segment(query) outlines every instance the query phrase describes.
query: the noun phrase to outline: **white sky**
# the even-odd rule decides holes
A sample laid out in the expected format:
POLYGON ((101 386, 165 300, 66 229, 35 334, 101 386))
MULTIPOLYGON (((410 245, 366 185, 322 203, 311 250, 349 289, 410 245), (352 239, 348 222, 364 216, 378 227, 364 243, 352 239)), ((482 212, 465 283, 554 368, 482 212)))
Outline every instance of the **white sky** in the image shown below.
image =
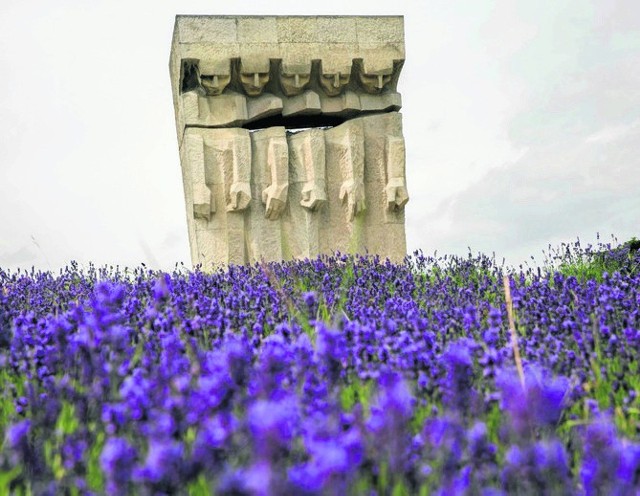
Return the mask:
POLYGON ((189 264, 188 243, 168 67, 171 38, 175 14, 301 14, 404 14, 407 58, 400 80, 407 147, 407 175, 411 200, 407 206, 407 238, 410 251, 421 247, 425 253, 467 253, 467 247, 518 263, 532 254, 541 261, 542 250, 561 241, 593 241, 598 231, 607 241, 612 233, 621 241, 640 234, 640 1, 476 0, 396 1, 236 1, 2 0, 0 7, 0 267, 56 269, 70 262, 137 266, 140 262, 169 271, 179 260, 189 264))

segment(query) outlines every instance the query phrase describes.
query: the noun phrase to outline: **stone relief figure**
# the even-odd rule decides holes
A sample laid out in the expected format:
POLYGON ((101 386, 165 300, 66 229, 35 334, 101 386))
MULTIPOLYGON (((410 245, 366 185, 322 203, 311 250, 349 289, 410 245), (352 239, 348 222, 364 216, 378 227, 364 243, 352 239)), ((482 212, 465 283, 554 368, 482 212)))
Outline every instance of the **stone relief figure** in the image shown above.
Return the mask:
POLYGON ((251 262, 282 260, 282 236, 280 219, 287 205, 289 184, 289 158, 285 128, 275 126, 254 131, 251 135, 252 156, 254 161, 252 168, 252 195, 251 206, 246 218, 249 228, 247 234, 248 255, 251 262))
POLYGON ((300 205, 310 211, 315 211, 321 208, 327 201, 325 167, 325 141, 323 131, 318 129, 311 129, 290 135, 289 144, 292 165, 298 179, 303 184, 300 196, 300 205))
POLYGON ((226 90, 232 80, 231 67, 231 59, 223 60, 216 63, 210 63, 197 59, 182 60, 181 104, 182 110, 180 117, 183 126, 211 127, 224 126, 242 123, 249 118, 245 96, 237 93, 226 90))
POLYGON ((393 72, 393 64, 388 65, 390 66, 378 68, 370 72, 369 73, 365 67, 364 62, 357 63, 357 71, 356 71, 360 85, 364 91, 370 94, 381 94, 392 78, 393 72))
POLYGON ((221 94, 229 84, 231 80, 231 60, 222 60, 215 63, 209 63, 205 60, 202 61, 198 61, 198 69, 200 76, 200 84, 204 92, 208 96, 217 96, 221 94))
POLYGON ((400 136, 388 136, 386 139, 386 153, 385 158, 387 177, 387 184, 385 188, 385 193, 387 208, 391 210, 396 210, 404 207, 408 201, 409 197, 406 186, 405 169, 405 155, 406 157, 404 137, 400 136))
POLYGON ((229 83, 231 79, 231 75, 224 75, 215 74, 208 76, 200 76, 201 84, 204 89, 205 93, 210 96, 217 96, 221 94, 229 83))
POLYGON ((365 211, 366 207, 364 185, 364 134, 361 122, 356 119, 347 122, 337 127, 327 130, 325 134, 327 141, 331 143, 335 149, 342 177, 342 182, 340 187, 339 198, 346 207, 346 216, 349 221, 353 221, 354 217, 365 211))
POLYGON ((290 18, 269 16, 177 16, 170 65, 192 260, 210 268, 212 264, 249 263, 316 256, 321 253, 346 252, 373 253, 399 260, 405 255, 404 209, 409 199, 405 175, 406 159, 397 82, 404 60, 404 38, 402 17, 323 17, 321 24, 313 17, 290 18))
POLYGON ((329 66, 323 61, 320 62, 319 82, 326 95, 331 96, 337 96, 341 94, 346 86, 349 84, 351 77, 351 66, 335 67, 329 66))
POLYGON ((258 61, 254 60, 248 61, 243 59, 240 63, 239 73, 240 75, 240 82, 247 96, 251 97, 255 97, 260 95, 269 81, 270 77, 270 70, 269 61, 258 61))
POLYGON ((303 92, 310 82, 311 76, 311 61, 307 64, 287 64, 283 62, 280 69, 280 83, 283 94, 289 97, 297 95, 303 92))
POLYGON ((385 87, 391 79, 391 73, 387 74, 365 74, 360 72, 358 74, 360 83, 363 89, 367 92, 371 94, 378 94, 382 92, 385 87))
POLYGON ((190 134, 185 137, 185 141, 184 145, 187 150, 187 159, 190 165, 193 193, 193 214, 194 218, 209 220, 212 213, 215 213, 215 201, 212 203, 212 195, 211 191, 206 183, 204 151, 204 142, 202 136, 194 134, 190 134))
POLYGON ((181 150, 186 199, 193 206, 187 220, 190 236, 196 242, 191 244, 192 258, 195 263, 205 264, 214 259, 226 263, 244 263, 246 258, 244 242, 245 230, 243 218, 251 200, 251 155, 250 134, 248 130, 233 128, 212 129, 191 127, 186 129, 181 150))
POLYGON ((211 75, 202 75, 200 78, 201 85, 208 96, 217 96, 221 94, 228 85, 231 80, 231 74, 213 74, 211 75))
POLYGON ((288 189, 289 185, 288 180, 288 147, 284 128, 268 128, 277 132, 277 136, 273 136, 268 140, 267 151, 267 158, 266 163, 269 175, 268 179, 269 183, 267 187, 262 190, 262 201, 265 206, 265 217, 270 220, 278 220, 284 210, 287 200, 288 189))
POLYGON ((320 245, 319 241, 321 220, 321 215, 328 202, 325 165, 326 157, 325 137, 322 129, 313 128, 288 134, 289 160, 290 203, 283 218, 283 255, 289 258, 307 258, 312 257, 319 253, 320 245))
POLYGON ((218 166, 222 172, 225 188, 226 208, 227 212, 241 211, 247 208, 251 199, 251 188, 250 184, 251 174, 251 150, 249 134, 246 130, 238 129, 225 130, 230 131, 235 135, 227 139, 216 142, 215 150, 218 160, 218 166))

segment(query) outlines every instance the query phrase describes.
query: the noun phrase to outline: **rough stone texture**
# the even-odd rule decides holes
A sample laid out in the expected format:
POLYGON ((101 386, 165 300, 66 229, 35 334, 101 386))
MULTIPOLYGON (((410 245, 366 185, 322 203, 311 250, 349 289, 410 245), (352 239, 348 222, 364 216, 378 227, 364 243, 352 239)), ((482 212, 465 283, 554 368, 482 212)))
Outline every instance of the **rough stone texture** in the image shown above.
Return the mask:
POLYGON ((282 114, 283 116, 304 115, 317 114, 321 113, 321 106, 319 96, 314 92, 309 90, 301 94, 287 98, 283 104, 282 114))
POLYGON ((192 262, 210 269, 214 264, 245 263, 312 257, 337 251, 377 254, 397 261, 405 256, 404 208, 409 198, 405 178, 405 150, 400 113, 401 99, 396 87, 404 59, 403 17, 310 16, 177 16, 169 64, 183 177, 192 262))

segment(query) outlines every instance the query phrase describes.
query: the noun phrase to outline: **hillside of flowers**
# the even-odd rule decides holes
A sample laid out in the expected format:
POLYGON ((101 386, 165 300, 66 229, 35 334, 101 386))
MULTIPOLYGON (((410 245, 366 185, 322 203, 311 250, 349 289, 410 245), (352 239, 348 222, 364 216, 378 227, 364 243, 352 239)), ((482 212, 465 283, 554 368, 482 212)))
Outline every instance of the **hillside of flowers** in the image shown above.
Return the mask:
POLYGON ((616 248, 562 246, 557 257, 543 268, 505 268, 487 256, 443 257, 415 254, 399 265, 368 257, 339 255, 295 262, 220 269, 211 273, 179 267, 171 274, 148 270, 70 266, 58 273, 0 271, 0 494, 375 495, 475 495, 538 494, 635 495, 640 494, 640 250, 631 242, 616 248))

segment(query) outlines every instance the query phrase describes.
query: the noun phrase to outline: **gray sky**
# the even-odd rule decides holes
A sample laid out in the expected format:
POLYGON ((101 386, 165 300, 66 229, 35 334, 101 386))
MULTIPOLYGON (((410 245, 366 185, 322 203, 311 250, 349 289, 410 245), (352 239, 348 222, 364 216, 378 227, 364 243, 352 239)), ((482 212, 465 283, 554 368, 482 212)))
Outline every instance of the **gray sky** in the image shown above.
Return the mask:
POLYGON ((540 261, 546 245, 575 240, 594 241, 597 231, 608 240, 612 233, 621 241, 640 234, 640 1, 581 0, 365 1, 326 0, 312 4, 298 0, 258 1, 88 1, 2 0, 0 12, 0 267, 56 269, 69 262, 149 266, 169 270, 179 261, 190 262, 168 67, 170 44, 175 14, 404 14, 407 58, 400 80, 407 147, 407 175, 411 200, 407 206, 408 249, 422 248, 425 253, 467 253, 467 247, 518 263, 532 254, 540 261))

